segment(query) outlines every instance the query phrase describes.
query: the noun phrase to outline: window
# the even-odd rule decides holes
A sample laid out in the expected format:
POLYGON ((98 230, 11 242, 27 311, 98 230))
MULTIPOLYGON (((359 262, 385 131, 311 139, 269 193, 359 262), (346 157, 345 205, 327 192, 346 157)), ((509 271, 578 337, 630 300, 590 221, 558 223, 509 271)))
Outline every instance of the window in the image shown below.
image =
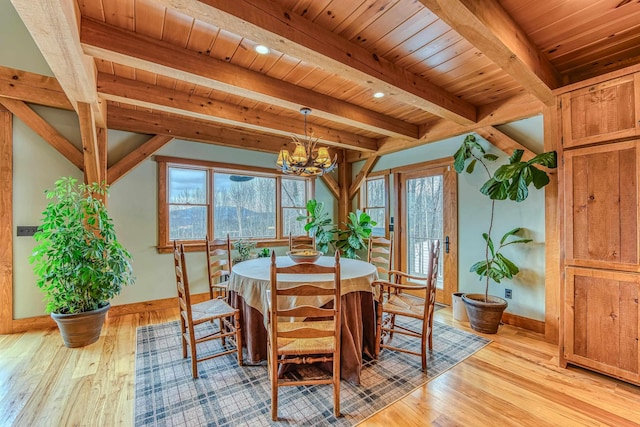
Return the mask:
POLYGON ((388 221, 389 215, 388 192, 388 175, 372 177, 365 180, 362 186, 361 193, 361 204, 363 211, 367 212, 369 215, 377 224, 374 228, 372 234, 375 236, 381 236, 388 237, 388 221))
POLYGON ((172 249, 173 240, 187 241, 195 249, 204 242, 205 236, 216 238, 226 238, 227 234, 233 239, 245 238, 263 241, 275 241, 287 238, 290 232, 294 234, 305 234, 303 221, 297 221, 298 216, 306 216, 306 201, 313 197, 313 181, 307 178, 285 176, 265 168, 252 168, 234 165, 157 156, 156 160, 159 166, 159 250, 163 252, 172 249))

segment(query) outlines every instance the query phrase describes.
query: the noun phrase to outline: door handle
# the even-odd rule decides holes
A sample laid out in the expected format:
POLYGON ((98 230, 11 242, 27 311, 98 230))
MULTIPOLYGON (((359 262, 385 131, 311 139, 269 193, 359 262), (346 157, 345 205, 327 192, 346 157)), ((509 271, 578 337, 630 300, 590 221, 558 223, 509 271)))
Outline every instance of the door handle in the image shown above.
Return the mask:
POLYGON ((445 239, 445 253, 449 253, 449 246, 450 242, 449 240, 449 236, 446 236, 445 239))

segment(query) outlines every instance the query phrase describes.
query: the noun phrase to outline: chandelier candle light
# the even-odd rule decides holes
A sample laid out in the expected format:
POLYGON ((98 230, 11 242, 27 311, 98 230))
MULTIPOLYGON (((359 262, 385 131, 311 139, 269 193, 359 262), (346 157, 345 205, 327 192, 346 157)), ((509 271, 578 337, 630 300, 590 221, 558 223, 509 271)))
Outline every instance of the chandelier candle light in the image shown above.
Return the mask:
POLYGON ((320 147, 316 149, 318 138, 313 138, 307 135, 307 115, 311 113, 311 108, 303 107, 300 111, 304 116, 304 140, 301 141, 298 137, 292 136, 293 142, 297 145, 292 155, 285 148, 280 150, 276 164, 285 174, 307 177, 312 176, 320 176, 331 171, 336 167, 337 161, 337 154, 332 161, 327 147, 320 147))

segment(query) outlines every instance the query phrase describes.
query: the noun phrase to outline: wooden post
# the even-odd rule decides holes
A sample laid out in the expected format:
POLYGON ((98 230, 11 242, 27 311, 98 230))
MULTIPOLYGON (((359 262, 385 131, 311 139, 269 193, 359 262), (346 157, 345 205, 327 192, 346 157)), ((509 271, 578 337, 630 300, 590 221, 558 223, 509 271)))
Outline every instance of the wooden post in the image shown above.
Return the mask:
POLYGON ((13 162, 12 139, 13 135, 12 126, 12 114, 0 106, 0 218, 3 218, 0 222, 0 334, 12 333, 13 313, 13 220, 13 171, 12 167, 13 162))
POLYGON ((551 151, 556 150, 558 154, 558 168, 549 174, 550 182, 545 188, 545 340, 555 344, 559 343, 560 311, 562 306, 561 301, 561 256, 560 243, 562 227, 562 217, 559 213, 561 203, 559 197, 559 176, 562 172, 562 148, 560 142, 561 135, 560 122, 561 113, 559 106, 551 107, 545 107, 543 111, 544 129, 544 151, 551 151))
POLYGON ((338 221, 340 230, 345 228, 342 223, 347 221, 349 212, 351 211, 351 200, 349 196, 349 191, 352 179, 351 172, 351 163, 348 162, 346 156, 346 150, 341 150, 340 154, 341 158, 338 168, 338 176, 339 192, 340 196, 338 200, 338 221))

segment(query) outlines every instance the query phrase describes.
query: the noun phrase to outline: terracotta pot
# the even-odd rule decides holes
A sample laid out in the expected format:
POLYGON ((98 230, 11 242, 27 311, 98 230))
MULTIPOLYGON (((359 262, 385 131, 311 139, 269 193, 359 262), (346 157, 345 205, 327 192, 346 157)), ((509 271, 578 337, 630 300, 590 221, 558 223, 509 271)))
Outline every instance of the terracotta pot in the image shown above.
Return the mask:
POLYGON ((51 313, 51 317, 55 320, 61 333, 65 346, 71 348, 86 346, 95 342, 99 339, 107 311, 111 308, 109 303, 106 306, 92 311, 73 314, 63 314, 51 313))
POLYGON ((485 294, 465 294, 461 297, 465 304, 471 328, 482 333, 493 334, 497 333, 502 317, 502 315, 508 304, 505 299, 489 295, 487 303, 484 300, 485 294))

